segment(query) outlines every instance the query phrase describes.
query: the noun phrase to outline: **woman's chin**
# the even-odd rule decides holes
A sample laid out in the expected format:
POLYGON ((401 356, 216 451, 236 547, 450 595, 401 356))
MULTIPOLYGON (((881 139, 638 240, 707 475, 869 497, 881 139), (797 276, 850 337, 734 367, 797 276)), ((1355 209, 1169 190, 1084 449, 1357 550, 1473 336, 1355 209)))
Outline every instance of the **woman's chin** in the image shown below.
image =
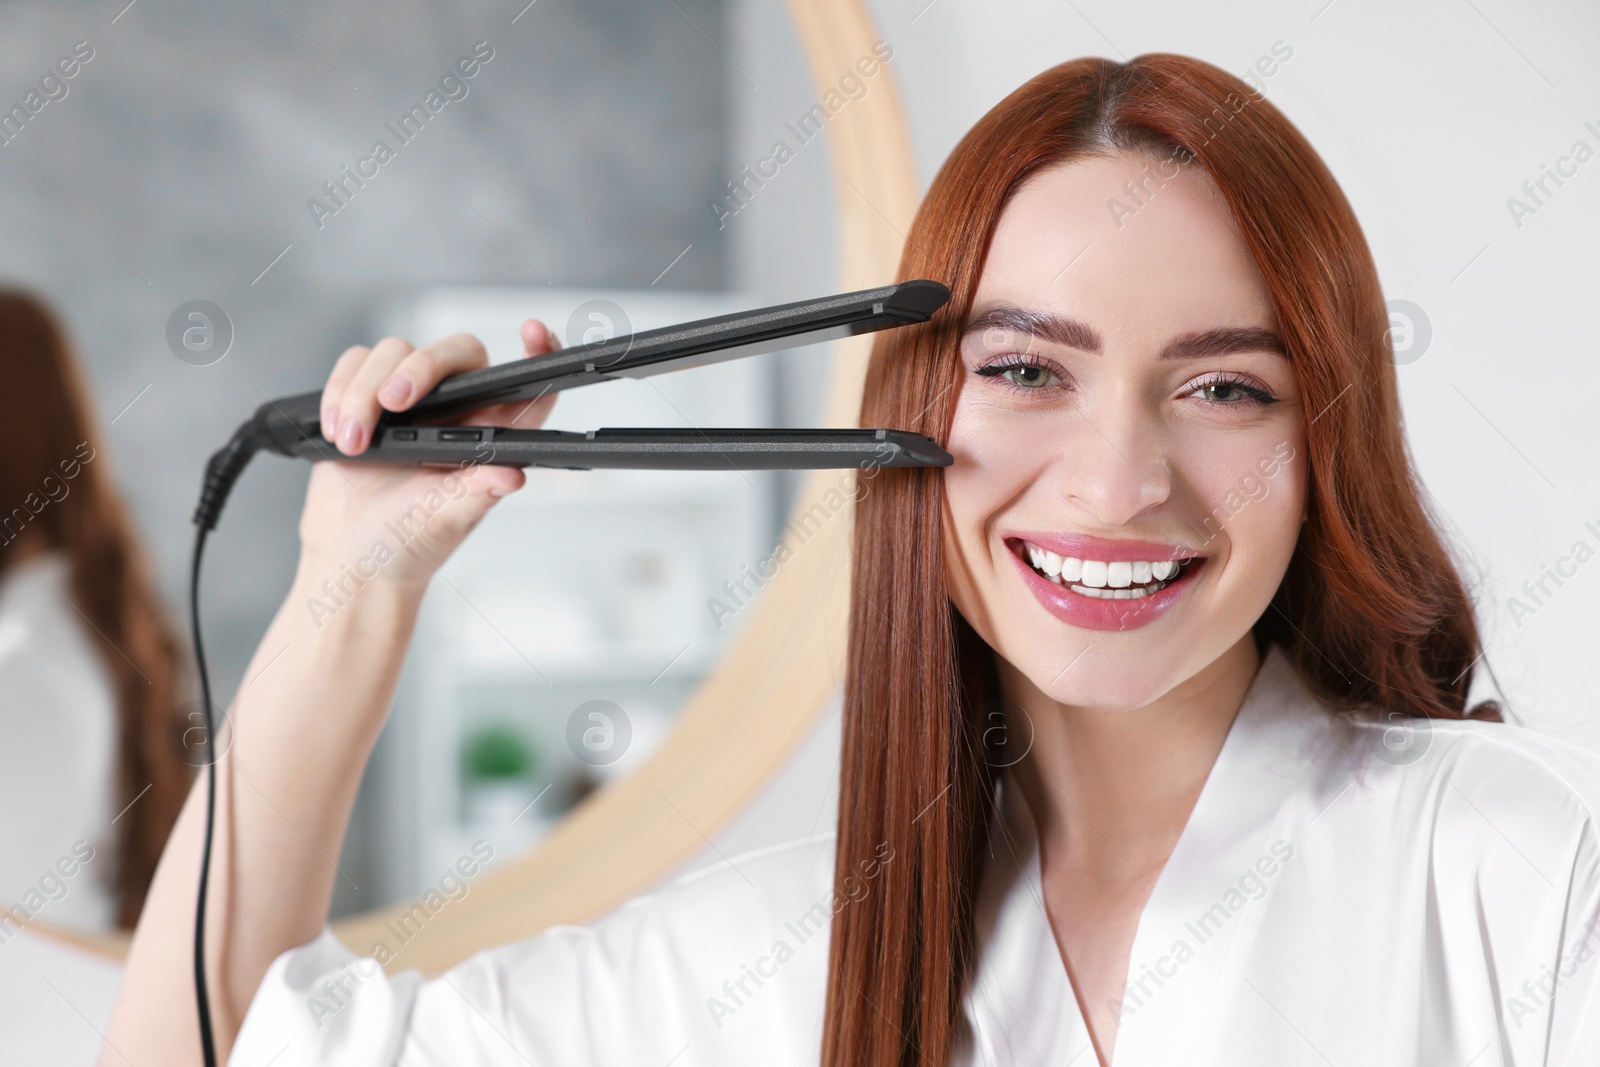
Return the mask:
POLYGON ((1103 655, 1097 663, 1094 648, 1067 651, 1032 649, 1017 657, 1006 657, 1042 695, 1060 704, 1113 712, 1134 710, 1153 703, 1173 688, 1180 680, 1172 675, 1178 666, 1150 662, 1145 656, 1131 661, 1103 655))
POLYGON ((1118 679, 1091 680, 1085 682, 1081 680, 1072 684, 1059 683, 1042 691, 1054 701, 1067 706, 1089 708, 1112 713, 1132 711, 1150 705, 1172 687, 1153 685, 1146 679, 1131 683, 1118 679))

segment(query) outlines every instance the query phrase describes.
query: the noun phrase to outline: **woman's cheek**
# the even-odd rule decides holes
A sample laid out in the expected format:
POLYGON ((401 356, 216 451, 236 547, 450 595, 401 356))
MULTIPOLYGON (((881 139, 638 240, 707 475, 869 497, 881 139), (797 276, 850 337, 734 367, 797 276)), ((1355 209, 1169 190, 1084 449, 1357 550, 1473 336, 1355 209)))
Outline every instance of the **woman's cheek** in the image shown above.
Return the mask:
POLYGON ((1197 549, 1212 555, 1224 554, 1239 564, 1259 562, 1263 569, 1285 568, 1298 536, 1305 497, 1305 460, 1303 443, 1290 433, 1258 437, 1231 449, 1206 448, 1196 444, 1185 452, 1191 457, 1187 480, 1202 488, 1203 513, 1189 520, 1197 549))
POLYGON ((981 530, 992 516, 1009 501, 1017 499, 1047 465, 1051 453, 1059 450, 1062 443, 1050 437, 1050 422, 1019 416, 1016 412, 996 409, 966 391, 957 405, 946 447, 956 462, 945 471, 946 491, 964 531, 981 530))
POLYGON ((944 472, 944 518, 942 536, 951 598, 960 612, 987 639, 992 639, 987 591, 995 568, 1006 561, 995 558, 985 535, 994 516, 1015 494, 1015 471, 1019 468, 1006 448, 1007 428, 985 420, 963 403, 958 405, 946 447, 955 460, 944 472))

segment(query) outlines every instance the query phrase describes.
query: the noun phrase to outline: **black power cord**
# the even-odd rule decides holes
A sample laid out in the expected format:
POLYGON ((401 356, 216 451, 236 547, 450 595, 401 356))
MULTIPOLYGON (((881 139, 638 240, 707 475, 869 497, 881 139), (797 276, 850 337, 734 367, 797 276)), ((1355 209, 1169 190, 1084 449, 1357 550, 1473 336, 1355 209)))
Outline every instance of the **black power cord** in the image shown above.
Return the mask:
POLYGON ((216 781, 214 729, 210 684, 202 642, 199 589, 203 551, 209 532, 215 528, 232 487, 262 443, 257 419, 242 425, 229 442, 208 460, 199 501, 193 519, 197 529, 191 560, 190 589, 191 636, 200 689, 204 727, 204 752, 203 771, 206 775, 206 801, 201 862, 198 883, 194 933, 193 976, 204 1067, 218 1067, 211 1015, 205 956, 205 922, 215 814, 216 781))
POLYGON ((204 761, 202 773, 206 774, 206 800, 202 855, 198 884, 194 937, 193 973, 204 1067, 216 1067, 217 1061, 211 1019, 204 951, 205 920, 210 861, 212 846, 216 787, 214 762, 213 727, 210 687, 202 643, 199 610, 199 586, 202 552, 209 529, 200 524, 192 551, 190 595, 191 636, 200 685, 204 724, 204 761))

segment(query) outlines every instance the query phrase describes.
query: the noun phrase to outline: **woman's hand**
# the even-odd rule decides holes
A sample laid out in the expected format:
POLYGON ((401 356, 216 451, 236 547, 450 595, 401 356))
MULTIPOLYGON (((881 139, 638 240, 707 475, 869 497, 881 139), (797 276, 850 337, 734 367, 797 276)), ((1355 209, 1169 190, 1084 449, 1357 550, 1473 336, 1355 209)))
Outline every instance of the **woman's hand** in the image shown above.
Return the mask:
MULTIPOLYGON (((216 817, 206 919, 206 963, 213 1030, 224 1062, 263 975, 279 954, 316 936, 326 923, 341 849, 359 784, 392 701, 426 581, 495 501, 524 484, 520 469, 483 466, 433 469, 328 461, 314 467, 302 520, 301 572, 252 659, 229 716, 233 731, 209 773, 216 775, 216 817)), ((205 775, 198 778, 164 850, 127 957, 123 980, 100 1062, 195 1066, 200 1062, 192 964, 194 909, 205 821, 205 775)), ((346 427, 341 450, 356 455, 366 447, 381 410, 403 411, 443 378, 487 363, 482 345, 460 334, 417 350, 397 339, 344 353, 324 393, 324 425, 346 427)), ((554 396, 532 404, 479 411, 470 418, 487 424, 538 426, 549 412, 554 396)), ((542 324, 530 321, 521 330, 527 356, 537 356, 558 346, 542 324)))
MULTIPOLYGON (((446 467, 408 467, 331 461, 319 463, 313 469, 300 525, 302 547, 301 576, 314 588, 354 570, 364 582, 381 581, 418 593, 495 501, 525 484, 521 469, 469 462, 446 467)), ((368 447, 381 412, 403 412, 446 377, 485 366, 489 362, 484 347, 475 337, 460 333, 417 349, 399 338, 385 339, 373 347, 354 346, 340 356, 324 389, 321 406, 323 433, 345 455, 358 455, 368 447)), ((553 394, 537 400, 482 409, 454 421, 534 429, 544 422, 557 396, 553 394)), ((543 323, 528 319, 520 331, 528 358, 556 350, 560 345, 543 323)))

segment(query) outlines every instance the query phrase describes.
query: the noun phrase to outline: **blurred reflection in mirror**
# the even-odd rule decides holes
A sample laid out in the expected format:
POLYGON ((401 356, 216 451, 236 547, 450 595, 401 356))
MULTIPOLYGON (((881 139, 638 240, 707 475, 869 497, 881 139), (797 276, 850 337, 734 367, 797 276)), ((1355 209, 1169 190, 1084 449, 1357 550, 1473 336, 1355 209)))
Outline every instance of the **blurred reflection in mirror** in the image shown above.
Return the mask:
POLYGON ((35 922, 76 930, 132 929, 161 851, 187 790, 192 770, 183 757, 186 724, 178 701, 183 671, 176 634, 156 597, 74 355, 63 327, 43 302, 22 291, 0 290, 0 574, 0 814, 0 944, 35 922))

